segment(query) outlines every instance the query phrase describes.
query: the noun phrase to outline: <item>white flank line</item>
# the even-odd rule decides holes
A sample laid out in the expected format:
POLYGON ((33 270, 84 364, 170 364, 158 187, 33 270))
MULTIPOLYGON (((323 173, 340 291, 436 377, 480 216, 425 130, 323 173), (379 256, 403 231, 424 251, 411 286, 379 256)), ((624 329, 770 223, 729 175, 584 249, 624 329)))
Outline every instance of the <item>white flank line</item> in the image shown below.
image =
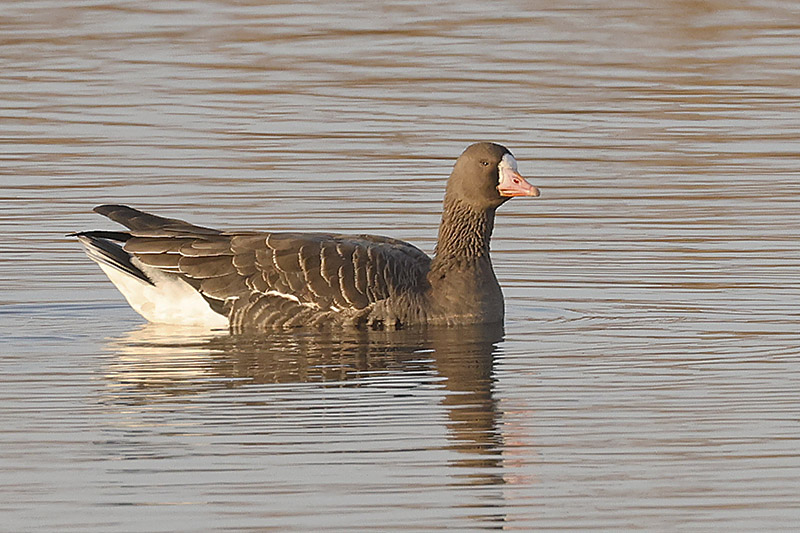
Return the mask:
POLYGON ((275 290, 270 290, 263 294, 271 296, 276 296, 290 300, 304 306, 314 308, 318 308, 318 305, 313 303, 303 302, 296 296, 292 294, 283 293, 275 290))

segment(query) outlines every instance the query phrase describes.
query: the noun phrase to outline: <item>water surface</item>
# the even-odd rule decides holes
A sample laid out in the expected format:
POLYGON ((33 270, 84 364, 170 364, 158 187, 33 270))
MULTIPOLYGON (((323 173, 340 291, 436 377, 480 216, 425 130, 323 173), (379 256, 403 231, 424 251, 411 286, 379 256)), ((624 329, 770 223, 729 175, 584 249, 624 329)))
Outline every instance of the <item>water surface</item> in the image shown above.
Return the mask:
POLYGON ((793 1, 541 2, 389 2, 296 2, 292 4, 224 1, 82 2, 6 2, 0 14, 0 343, 0 522, 10 531, 244 531, 502 529, 792 530, 800 518, 799 286, 800 126, 800 7, 793 1), (445 177, 461 149, 479 139, 508 145, 542 198, 509 202, 498 213, 492 257, 506 296, 506 328, 340 335, 299 332, 252 338, 144 325, 66 232, 114 226, 90 211, 99 203, 123 203, 225 229, 356 231, 388 235, 433 250, 445 177))

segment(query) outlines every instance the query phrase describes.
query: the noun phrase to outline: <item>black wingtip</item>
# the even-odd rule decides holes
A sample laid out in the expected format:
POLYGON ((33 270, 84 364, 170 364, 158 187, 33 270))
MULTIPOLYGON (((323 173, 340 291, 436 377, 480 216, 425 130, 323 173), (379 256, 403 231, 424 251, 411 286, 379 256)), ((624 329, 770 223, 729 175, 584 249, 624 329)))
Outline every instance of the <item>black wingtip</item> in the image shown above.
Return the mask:
POLYGON ((129 206, 121 204, 102 204, 97 206, 93 209, 95 212, 102 213, 106 212, 106 211, 120 208, 127 209, 131 209, 129 206))
POLYGON ((128 234, 118 232, 96 231, 88 231, 75 234, 84 246, 90 258, 102 265, 106 265, 139 279, 151 285, 155 284, 142 270, 132 263, 132 258, 117 241, 126 241, 132 237, 128 234))
POLYGON ((137 212, 139 211, 128 206, 119 204, 102 204, 104 205, 99 205, 93 208, 93 211, 104 216, 110 217, 113 213, 122 211, 133 212, 137 212))
POLYGON ((95 230, 91 231, 84 231, 71 233, 64 235, 67 237, 77 237, 88 236, 122 242, 126 242, 133 237, 129 233, 116 231, 95 230))
POLYGON ((182 220, 154 215, 123 205, 108 204, 96 206, 93 210, 97 213, 105 216, 111 220, 125 226, 132 231, 133 235, 145 237, 158 237, 184 235, 203 236, 219 235, 223 232, 219 230, 195 225, 182 220))

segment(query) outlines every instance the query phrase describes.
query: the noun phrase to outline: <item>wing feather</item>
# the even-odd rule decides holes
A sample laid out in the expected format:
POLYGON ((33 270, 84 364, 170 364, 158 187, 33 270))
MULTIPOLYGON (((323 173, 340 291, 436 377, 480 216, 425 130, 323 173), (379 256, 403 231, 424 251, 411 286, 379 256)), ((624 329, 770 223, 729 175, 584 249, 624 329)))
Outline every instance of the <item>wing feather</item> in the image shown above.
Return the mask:
POLYGON ((144 264, 148 266, 154 267, 160 270, 172 273, 179 273, 180 269, 179 264, 182 256, 180 254, 172 253, 160 253, 158 254, 150 253, 144 254, 132 254, 144 264))
POLYGON ((187 276, 196 279, 214 278, 231 274, 236 273, 236 270, 232 263, 232 255, 222 256, 210 255, 208 256, 181 256, 179 263, 180 271, 187 276))
POLYGON ((202 293, 208 297, 223 301, 231 297, 234 297, 248 292, 248 287, 245 280, 237 271, 223 276, 213 277, 204 279, 200 282, 199 289, 202 293))
POLYGON ((124 250, 148 267, 182 277, 213 303, 212 308, 229 313, 232 327, 253 323, 264 325, 302 325, 325 320, 327 315, 347 311, 360 312, 395 294, 418 290, 425 284, 431 259, 419 249, 405 242, 379 236, 312 233, 226 233, 177 220, 159 217, 121 206, 101 206, 97 211, 129 227, 133 236, 124 243, 124 250))

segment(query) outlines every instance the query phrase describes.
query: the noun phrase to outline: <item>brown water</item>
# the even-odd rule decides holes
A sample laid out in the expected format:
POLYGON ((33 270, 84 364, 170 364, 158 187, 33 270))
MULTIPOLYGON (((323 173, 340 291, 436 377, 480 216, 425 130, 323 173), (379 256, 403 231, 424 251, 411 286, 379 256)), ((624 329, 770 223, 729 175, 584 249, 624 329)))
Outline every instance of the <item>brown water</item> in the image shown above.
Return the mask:
POLYGON ((499 529, 794 530, 800 519, 800 242, 800 4, 791 0, 697 1, 306 2, 191 1, 93 2, 4 2, 0 11, 0 450, 0 531, 246 531, 499 529), (114 227, 90 211, 96 203, 124 203, 218 227, 366 231, 402 238, 432 251, 444 181, 459 151, 476 139, 509 145, 542 198, 512 201, 499 212, 492 253, 508 304, 505 331, 478 329, 372 335, 295 333, 248 340, 144 325, 72 240, 62 236, 73 230, 114 227))

